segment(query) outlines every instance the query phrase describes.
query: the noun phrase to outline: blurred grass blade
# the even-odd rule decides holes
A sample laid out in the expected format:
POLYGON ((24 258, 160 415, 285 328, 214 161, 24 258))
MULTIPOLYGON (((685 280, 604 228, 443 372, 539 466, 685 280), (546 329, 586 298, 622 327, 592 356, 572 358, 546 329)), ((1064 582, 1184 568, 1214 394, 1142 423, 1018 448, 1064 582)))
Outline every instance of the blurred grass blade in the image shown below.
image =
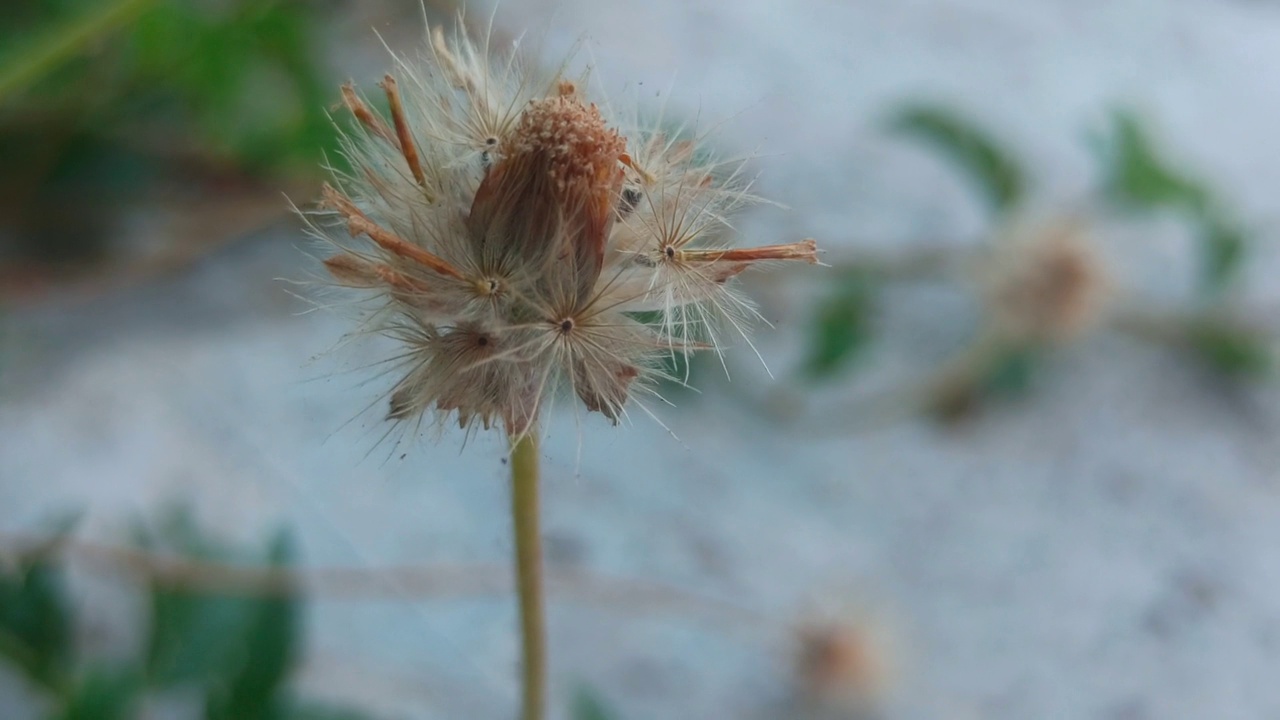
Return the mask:
POLYGON ((13 49, 0 68, 0 105, 10 96, 37 82, 44 76, 81 53, 96 40, 120 27, 153 4, 157 0, 115 0, 49 30, 26 46, 13 49))
POLYGON ((1135 116, 1127 112, 1119 111, 1113 114, 1112 135, 1104 144, 1104 162, 1108 163, 1105 189, 1110 199, 1118 203, 1143 208, 1175 206, 1197 213, 1205 212, 1209 205, 1209 194, 1202 184, 1175 170, 1160 154, 1147 131, 1135 116))
POLYGON ((820 302, 813 323, 809 349, 802 371, 807 380, 816 381, 830 379, 848 368, 867 347, 871 338, 871 322, 875 297, 874 280, 861 273, 850 273, 840 280, 833 294, 820 302))
POLYGON ((1023 198, 1026 188, 1025 174, 1009 153, 973 123, 944 108, 928 106, 913 106, 898 112, 891 121, 890 128, 895 131, 927 142, 947 157, 961 169, 985 197, 992 209, 1000 213, 1007 212, 1023 198))

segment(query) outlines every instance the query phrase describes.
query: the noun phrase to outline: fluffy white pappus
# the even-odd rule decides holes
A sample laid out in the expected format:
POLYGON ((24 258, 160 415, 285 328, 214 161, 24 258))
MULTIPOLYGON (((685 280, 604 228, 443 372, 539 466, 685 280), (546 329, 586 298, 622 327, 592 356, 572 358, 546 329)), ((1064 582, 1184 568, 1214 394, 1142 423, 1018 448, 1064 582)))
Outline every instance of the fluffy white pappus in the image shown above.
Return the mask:
POLYGON ((529 432, 553 397, 571 397, 616 423, 637 391, 650 391, 665 355, 718 348, 726 326, 746 337, 755 310, 731 289, 732 279, 753 266, 774 261, 817 262, 814 240, 751 248, 734 248, 730 216, 754 199, 740 161, 720 162, 698 148, 698 140, 663 132, 661 120, 645 128, 611 118, 584 95, 586 76, 568 79, 563 68, 543 78, 519 61, 517 47, 505 56, 459 32, 449 39, 436 27, 417 59, 396 58, 396 70, 379 84, 387 110, 380 112, 350 84, 342 88, 343 103, 359 122, 342 143, 349 170, 338 174, 308 218, 313 231, 337 250, 323 262, 334 282, 375 300, 365 327, 394 337, 402 346, 400 378, 391 395, 388 417, 397 421, 454 420, 467 429, 500 425, 513 437, 529 432))

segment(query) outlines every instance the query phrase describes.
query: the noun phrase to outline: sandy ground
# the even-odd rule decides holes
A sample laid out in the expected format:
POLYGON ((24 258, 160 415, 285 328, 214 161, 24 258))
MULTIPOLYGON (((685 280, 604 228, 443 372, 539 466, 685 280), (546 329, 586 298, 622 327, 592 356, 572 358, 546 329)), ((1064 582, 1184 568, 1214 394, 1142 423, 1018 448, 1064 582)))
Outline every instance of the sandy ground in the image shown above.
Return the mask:
MULTIPOLYGON (((552 589, 551 630, 556 697, 587 682, 630 718, 788 718, 790 629, 818 604, 839 604, 880 632, 896 669, 884 692, 886 718, 1250 719, 1280 716, 1280 579, 1275 392, 1228 396, 1164 351, 1104 335, 1062 354, 1030 400, 989 413, 957 433, 916 421, 820 437, 764 422, 719 388, 655 411, 678 439, 639 413, 630 427, 612 429, 599 418, 558 417, 545 444, 547 545, 552 561, 598 578, 552 589), (627 592, 622 577, 671 593, 627 592)), ((884 116, 899 99, 943 98, 998 129, 1037 169, 1042 202, 1075 202, 1087 196, 1096 170, 1084 140, 1118 104, 1145 112, 1181 160, 1202 170, 1261 232, 1244 300, 1264 309, 1280 298, 1274 237, 1280 170, 1280 6, 1262 2, 1124 0, 769 2, 647 2, 607 8, 585 0, 506 1, 497 17, 500 28, 530 28, 553 58, 584 34, 604 87, 720 127, 719 146, 759 152, 760 192, 790 208, 754 212, 742 229, 759 243, 816 235, 832 253, 964 240, 982 229, 980 211, 945 165, 881 132, 884 116)), ((377 444, 386 427, 362 410, 387 384, 362 367, 386 354, 375 342, 331 351, 349 325, 326 313, 308 313, 278 279, 312 272, 295 230, 283 224, 247 238, 181 275, 93 298, 19 308, 4 318, 6 367, 0 390, 0 531, 26 530, 53 510, 85 508, 85 536, 118 540, 128 520, 185 498, 206 522, 234 536, 253 537, 282 522, 297 530, 308 563, 370 566, 502 564, 510 552, 502 446, 492 437, 377 444)), ((422 595, 404 587, 379 603, 322 599, 313 605, 307 687, 403 718, 510 718, 515 686, 514 606, 504 592, 422 595)), ((945 292, 896 295, 870 382, 924 373, 965 335, 973 314, 945 292)), ((1160 226, 1102 234, 1122 285, 1139 298, 1172 303, 1187 294, 1191 259, 1185 238, 1160 226)), ((779 331, 763 335, 762 352, 781 376, 794 361, 808 279, 792 274, 760 290, 779 331)), ((767 379, 738 346, 734 381, 753 388, 767 379)))

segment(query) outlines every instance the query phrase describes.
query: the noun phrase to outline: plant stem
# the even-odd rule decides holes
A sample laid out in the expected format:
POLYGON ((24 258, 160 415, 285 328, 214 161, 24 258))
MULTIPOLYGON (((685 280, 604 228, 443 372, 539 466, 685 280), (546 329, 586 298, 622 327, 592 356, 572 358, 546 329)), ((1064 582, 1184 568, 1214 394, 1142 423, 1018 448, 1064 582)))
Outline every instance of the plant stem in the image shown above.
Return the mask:
POLYGON ((531 429, 514 440, 511 455, 511 481, 512 513, 515 543, 515 568, 520 611, 523 679, 522 720, 544 720, 546 700, 546 640, 539 505, 539 457, 536 430, 531 429))

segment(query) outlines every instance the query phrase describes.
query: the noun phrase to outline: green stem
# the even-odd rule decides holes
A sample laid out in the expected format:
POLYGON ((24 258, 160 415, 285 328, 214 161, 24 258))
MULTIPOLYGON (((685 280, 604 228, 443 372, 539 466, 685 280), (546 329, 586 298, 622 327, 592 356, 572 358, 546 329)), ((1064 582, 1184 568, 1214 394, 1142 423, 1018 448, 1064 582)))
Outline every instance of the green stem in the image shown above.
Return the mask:
POLYGON ((12 61, 0 69, 0 102, 33 83, 84 51, 92 42, 116 29, 153 4, 157 0, 116 0, 86 13, 52 30, 34 41, 27 47, 12 53, 12 61))
POLYGON ((521 624, 523 687, 522 699, 522 720, 544 720, 546 704, 546 638, 540 525, 539 518, 539 454, 536 430, 532 429, 514 440, 511 454, 512 510, 515 544, 515 565, 521 624))

